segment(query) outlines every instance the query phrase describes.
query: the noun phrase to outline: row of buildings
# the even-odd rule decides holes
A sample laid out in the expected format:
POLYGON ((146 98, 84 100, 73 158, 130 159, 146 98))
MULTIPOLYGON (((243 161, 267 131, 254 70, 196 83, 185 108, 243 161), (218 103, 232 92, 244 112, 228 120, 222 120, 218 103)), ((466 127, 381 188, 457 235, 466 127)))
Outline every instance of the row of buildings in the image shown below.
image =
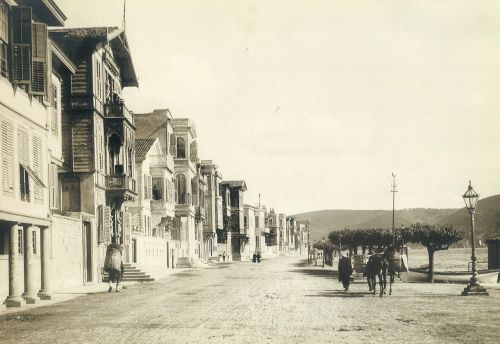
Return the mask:
POLYGON ((256 252, 269 256, 284 254, 305 253, 308 237, 308 223, 297 221, 262 205, 244 203, 244 196, 247 186, 243 180, 223 180, 220 167, 213 161, 199 159, 195 125, 190 119, 174 117, 168 109, 135 115, 128 109, 122 96, 124 87, 138 87, 138 80, 124 29, 115 27, 64 28, 66 17, 53 0, 0 0, 0 152, 1 172, 0 213, 0 297, 8 307, 50 299, 52 292, 82 285, 102 282, 106 247, 111 242, 123 244, 125 261, 152 272, 181 266, 188 267, 212 260, 247 260, 256 252))

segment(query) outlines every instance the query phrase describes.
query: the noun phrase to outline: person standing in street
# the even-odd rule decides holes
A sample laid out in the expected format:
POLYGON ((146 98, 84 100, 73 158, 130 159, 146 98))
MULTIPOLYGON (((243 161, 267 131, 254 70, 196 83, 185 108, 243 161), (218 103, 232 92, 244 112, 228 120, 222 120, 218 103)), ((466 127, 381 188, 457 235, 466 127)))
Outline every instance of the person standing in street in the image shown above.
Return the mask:
POLYGON ((350 283, 350 281, 352 273, 352 267, 351 263, 350 258, 347 257, 341 254, 340 258, 339 256, 338 271, 339 276, 338 278, 342 283, 345 291, 348 291, 350 283))
POLYGON ((112 283, 115 282, 116 284, 115 292, 119 292, 119 285, 122 279, 124 268, 122 257, 122 247, 118 244, 110 244, 107 248, 105 261, 104 266, 104 271, 108 272, 109 278, 109 287, 108 292, 112 292, 112 283))

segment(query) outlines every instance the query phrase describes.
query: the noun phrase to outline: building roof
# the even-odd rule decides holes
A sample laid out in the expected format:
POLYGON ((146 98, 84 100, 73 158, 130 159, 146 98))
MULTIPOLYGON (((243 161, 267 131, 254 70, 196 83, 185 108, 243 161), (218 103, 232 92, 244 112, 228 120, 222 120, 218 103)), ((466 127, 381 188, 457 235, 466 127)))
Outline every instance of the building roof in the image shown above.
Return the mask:
POLYGON ((247 187, 245 181, 241 180, 236 180, 232 181, 222 181, 221 185, 222 184, 230 186, 228 187, 236 188, 240 188, 244 191, 248 190, 247 189, 247 187))
POLYGON ((151 138, 158 128, 163 127, 167 122, 173 118, 169 110, 170 109, 155 109, 152 113, 134 114, 136 129, 135 134, 137 138, 151 138))
POLYGON ((153 145, 156 140, 157 139, 135 139, 136 157, 137 158, 144 158, 153 145))
POLYGON ((81 60, 94 50, 99 43, 110 44, 115 60, 119 67, 123 87, 138 87, 138 81, 124 29, 116 27, 85 27, 83 28, 67 28, 49 29, 49 35, 51 40, 55 41, 68 56, 78 65, 81 60))
POLYGON ((50 26, 63 26, 65 21, 67 18, 61 9, 57 5, 54 0, 16 0, 19 5, 29 6, 33 8, 33 13, 36 17, 37 21, 43 22, 50 26))

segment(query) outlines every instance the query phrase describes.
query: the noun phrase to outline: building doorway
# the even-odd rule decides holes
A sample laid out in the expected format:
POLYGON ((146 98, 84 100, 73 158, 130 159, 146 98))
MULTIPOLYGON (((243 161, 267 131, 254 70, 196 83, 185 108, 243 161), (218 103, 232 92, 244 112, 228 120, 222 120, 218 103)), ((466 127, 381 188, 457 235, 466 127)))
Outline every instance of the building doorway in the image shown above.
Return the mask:
POLYGON ((132 263, 137 263, 137 239, 132 239, 132 263))
POLYGON ((92 273, 92 233, 91 231, 92 227, 90 222, 84 221, 82 229, 82 236, 83 258, 83 282, 85 283, 92 282, 93 278, 92 273))

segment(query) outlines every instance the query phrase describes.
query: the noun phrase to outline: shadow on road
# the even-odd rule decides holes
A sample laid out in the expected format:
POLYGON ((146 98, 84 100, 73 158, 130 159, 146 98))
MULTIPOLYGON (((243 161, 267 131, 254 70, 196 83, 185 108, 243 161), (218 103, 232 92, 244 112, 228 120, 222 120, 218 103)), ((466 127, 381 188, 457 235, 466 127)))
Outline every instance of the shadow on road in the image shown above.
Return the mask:
POLYGON ((338 273, 339 272, 330 270, 313 268, 303 268, 305 269, 301 269, 289 270, 292 272, 300 273, 311 276, 327 278, 332 279, 337 279, 338 277, 338 273))
POLYGON ((304 295, 307 297, 333 297, 346 298, 359 297, 370 296, 373 294, 370 292, 348 292, 337 290, 333 290, 335 291, 321 291, 316 294, 310 295, 304 295))

